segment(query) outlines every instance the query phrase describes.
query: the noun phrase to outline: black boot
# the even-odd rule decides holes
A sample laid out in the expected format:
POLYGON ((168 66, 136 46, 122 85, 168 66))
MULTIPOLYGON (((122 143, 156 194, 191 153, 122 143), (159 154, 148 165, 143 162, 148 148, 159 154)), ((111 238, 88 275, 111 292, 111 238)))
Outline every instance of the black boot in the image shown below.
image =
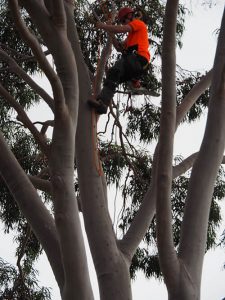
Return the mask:
POLYGON ((96 100, 91 100, 93 99, 88 100, 89 105, 94 108, 95 108, 97 114, 106 114, 107 112, 107 110, 113 98, 117 84, 111 80, 106 79, 104 82, 104 85, 101 91, 96 100))
POLYGON ((95 99, 90 99, 89 98, 88 103, 91 107, 95 109, 96 113, 101 114, 106 114, 107 112, 108 106, 104 104, 102 100, 101 99, 93 100, 95 99))

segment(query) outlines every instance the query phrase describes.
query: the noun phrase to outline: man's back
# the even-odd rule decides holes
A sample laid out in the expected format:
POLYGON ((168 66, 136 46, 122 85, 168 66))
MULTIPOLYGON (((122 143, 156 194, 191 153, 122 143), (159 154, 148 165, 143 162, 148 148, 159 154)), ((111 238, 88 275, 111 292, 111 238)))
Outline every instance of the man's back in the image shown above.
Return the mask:
POLYGON ((130 31, 129 33, 125 44, 126 48, 137 45, 137 53, 142 56, 146 58, 149 62, 150 58, 149 48, 148 33, 146 24, 142 21, 138 19, 135 19, 128 23, 128 24, 132 29, 131 33, 130 31))

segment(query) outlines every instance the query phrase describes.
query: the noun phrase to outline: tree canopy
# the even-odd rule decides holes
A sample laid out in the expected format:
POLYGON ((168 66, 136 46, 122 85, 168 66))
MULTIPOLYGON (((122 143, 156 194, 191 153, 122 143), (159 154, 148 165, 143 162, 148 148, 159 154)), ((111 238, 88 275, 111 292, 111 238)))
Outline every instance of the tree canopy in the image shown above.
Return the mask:
MULTIPOLYGON (((49 260, 63 299, 71 299, 78 287, 80 299, 93 299, 86 273, 78 279, 74 271, 82 272, 86 264, 78 213, 83 214, 87 234, 99 282, 101 299, 129 299, 129 279, 135 277, 137 270, 142 270, 146 277, 164 278, 170 295, 177 295, 177 290, 182 290, 177 299, 184 294, 191 299, 185 283, 174 292, 169 273, 179 274, 176 267, 183 259, 188 268, 189 275, 198 287, 194 292, 198 300, 201 273, 190 267, 189 257, 185 249, 193 234, 192 248, 197 251, 191 254, 192 264, 218 243, 217 230, 221 222, 220 201, 225 195, 224 171, 221 165, 224 146, 221 136, 217 137, 215 132, 222 132, 223 123, 218 123, 219 129, 211 129, 199 153, 194 153, 189 157, 173 156, 173 135, 181 122, 195 123, 216 99, 224 99, 224 94, 215 82, 209 90, 212 78, 218 77, 223 87, 224 83, 219 66, 214 76, 212 70, 205 74, 184 70, 177 65, 173 57, 176 46, 181 47, 187 9, 177 1, 122 1, 97 1, 90 4, 86 1, 12 1, 1 1, 0 23, 0 122, 2 151, 0 161, 0 217, 5 227, 5 233, 14 233, 17 243, 17 268, 0 259, 0 299, 50 299, 50 293, 46 288, 38 286, 33 264, 44 249, 49 260), (115 21, 115 11, 126 5, 132 6, 148 25, 151 48, 151 63, 142 81, 142 85, 160 96, 156 106, 149 95, 135 96, 128 92, 126 84, 121 85, 111 107, 104 130, 98 133, 95 113, 87 106, 87 99, 98 92, 106 70, 115 62, 118 54, 111 49, 111 41, 107 34, 95 28, 95 12, 103 22, 115 21), (107 195, 107 187, 114 185, 122 200, 120 211, 113 225, 108 212, 108 201, 112 201, 117 195, 107 195), (29 117, 29 109, 39 105, 44 101, 52 111, 49 120, 33 122, 29 117), (52 89, 50 94, 34 81, 37 73, 49 79, 52 89), (112 274, 111 284, 115 286, 119 280, 127 292, 122 292, 119 283, 114 295, 106 295, 110 285, 103 274, 112 274), (215 147, 215 151, 208 154, 204 147, 209 148, 209 140, 215 147), (175 263, 170 271, 171 266, 163 249, 167 250, 171 255, 168 259, 175 263), (116 279, 118 269, 122 269, 122 278, 116 279), (201 245, 197 247, 199 236, 202 236, 201 245), (212 132, 219 143, 212 141, 212 132), (210 166, 208 157, 215 157, 210 166), (197 230, 191 233, 191 226, 197 230), (78 253, 74 260, 74 250, 78 253)), ((224 25, 222 24, 219 40, 222 48, 224 44, 224 25)), ((222 112, 220 105, 212 104, 212 112, 215 106, 222 112)), ((221 66, 225 63, 223 54, 221 66)))

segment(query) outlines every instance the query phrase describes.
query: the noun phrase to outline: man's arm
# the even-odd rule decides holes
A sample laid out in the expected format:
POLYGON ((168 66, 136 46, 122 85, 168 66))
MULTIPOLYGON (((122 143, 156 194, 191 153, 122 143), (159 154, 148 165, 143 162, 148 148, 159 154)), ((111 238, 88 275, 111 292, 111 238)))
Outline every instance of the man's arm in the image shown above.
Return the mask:
POLYGON ((124 49, 124 42, 118 41, 114 33, 110 32, 108 33, 112 41, 113 45, 118 52, 122 52, 124 49))
POLYGON ((124 48, 125 43, 124 42, 120 42, 116 39, 115 34, 116 33, 125 33, 130 32, 132 31, 132 27, 129 25, 116 25, 106 24, 101 22, 97 22, 96 25, 97 28, 102 29, 108 32, 112 40, 112 42, 114 46, 117 51, 122 52, 124 48))
POLYGON ((132 27, 129 25, 114 25, 106 24, 101 22, 97 22, 96 27, 100 29, 102 29, 110 33, 125 33, 130 32, 132 31, 132 27))

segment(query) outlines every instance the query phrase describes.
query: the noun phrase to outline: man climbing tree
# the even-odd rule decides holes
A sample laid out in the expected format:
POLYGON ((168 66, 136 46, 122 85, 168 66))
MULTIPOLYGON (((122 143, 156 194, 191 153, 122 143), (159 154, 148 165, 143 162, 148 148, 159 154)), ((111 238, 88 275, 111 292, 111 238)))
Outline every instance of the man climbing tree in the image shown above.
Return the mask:
MULTIPOLYGON (((224 181, 217 183, 214 198, 212 197, 216 176, 224 154, 225 135, 224 78, 225 58, 224 54, 225 22, 223 17, 220 32, 214 70, 197 81, 185 75, 180 83, 176 73, 177 63, 175 58, 177 42, 182 33, 182 19, 178 15, 184 11, 177 0, 169 0, 161 7, 161 1, 143 1, 142 6, 149 14, 150 26, 152 33, 152 54, 151 65, 152 71, 155 53, 162 54, 162 103, 160 112, 149 103, 141 103, 139 108, 125 116, 128 123, 115 119, 121 141, 118 145, 112 127, 112 139, 103 143, 99 152, 103 163, 103 173, 97 150, 96 120, 86 102, 91 98, 93 84, 92 79, 96 69, 96 49, 99 45, 91 27, 86 9, 78 10, 81 1, 48 0, 40 1, 7 0, 4 8, 0 13, 0 58, 0 176, 0 217, 7 231, 16 231, 18 245, 16 270, 0 260, 0 267, 4 272, 0 279, 0 299, 44 299, 43 291, 36 292, 36 285, 30 283, 34 273, 31 267, 42 249, 46 254, 63 300, 77 299, 82 300, 117 300, 132 299, 130 274, 141 268, 147 276, 164 276, 169 299, 199 300, 203 258, 206 250, 215 243, 215 229, 220 220, 219 207, 215 200, 224 197, 224 181), (206 134, 200 151, 182 160, 174 160, 173 143, 175 129, 184 118, 196 119, 203 104, 208 105, 209 98, 205 92, 212 80, 212 85, 206 134), (80 220, 81 212, 98 282, 99 297, 93 295, 86 255, 83 232, 80 220), (119 190, 122 186, 122 211, 118 213, 119 222, 114 222, 110 216, 109 208, 115 193, 106 188, 113 183, 119 190), (50 115, 40 120, 43 110, 33 118, 28 109, 38 101, 49 106, 50 115), (51 87, 50 93, 31 79, 36 72, 41 70, 51 87), (150 143, 159 137, 159 142, 155 149, 155 154, 151 155, 150 143), (129 142, 134 136, 137 149, 129 142), (140 244, 147 243, 146 248, 138 249, 140 244), (184 174, 193 166, 192 174, 184 174), (50 53, 54 64, 49 63, 50 53), (151 247, 156 247, 156 234, 158 251, 151 247)), ((151 79, 150 84, 158 87, 158 82, 151 79)), ((120 7, 121 1, 112 1, 120 7)))
POLYGON ((135 13, 134 10, 128 7, 124 7, 119 10, 118 16, 118 20, 121 25, 112 25, 99 22, 96 24, 97 28, 105 30, 111 34, 122 33, 128 33, 126 40, 122 42, 117 41, 114 35, 112 35, 113 43, 117 51, 123 52, 121 58, 117 60, 113 67, 108 70, 102 89, 96 100, 89 100, 89 104, 96 109, 97 114, 105 114, 115 92, 116 88, 120 83, 130 81, 135 85, 139 83, 138 79, 139 79, 148 66, 150 58, 147 26, 143 21, 135 17, 135 13))

